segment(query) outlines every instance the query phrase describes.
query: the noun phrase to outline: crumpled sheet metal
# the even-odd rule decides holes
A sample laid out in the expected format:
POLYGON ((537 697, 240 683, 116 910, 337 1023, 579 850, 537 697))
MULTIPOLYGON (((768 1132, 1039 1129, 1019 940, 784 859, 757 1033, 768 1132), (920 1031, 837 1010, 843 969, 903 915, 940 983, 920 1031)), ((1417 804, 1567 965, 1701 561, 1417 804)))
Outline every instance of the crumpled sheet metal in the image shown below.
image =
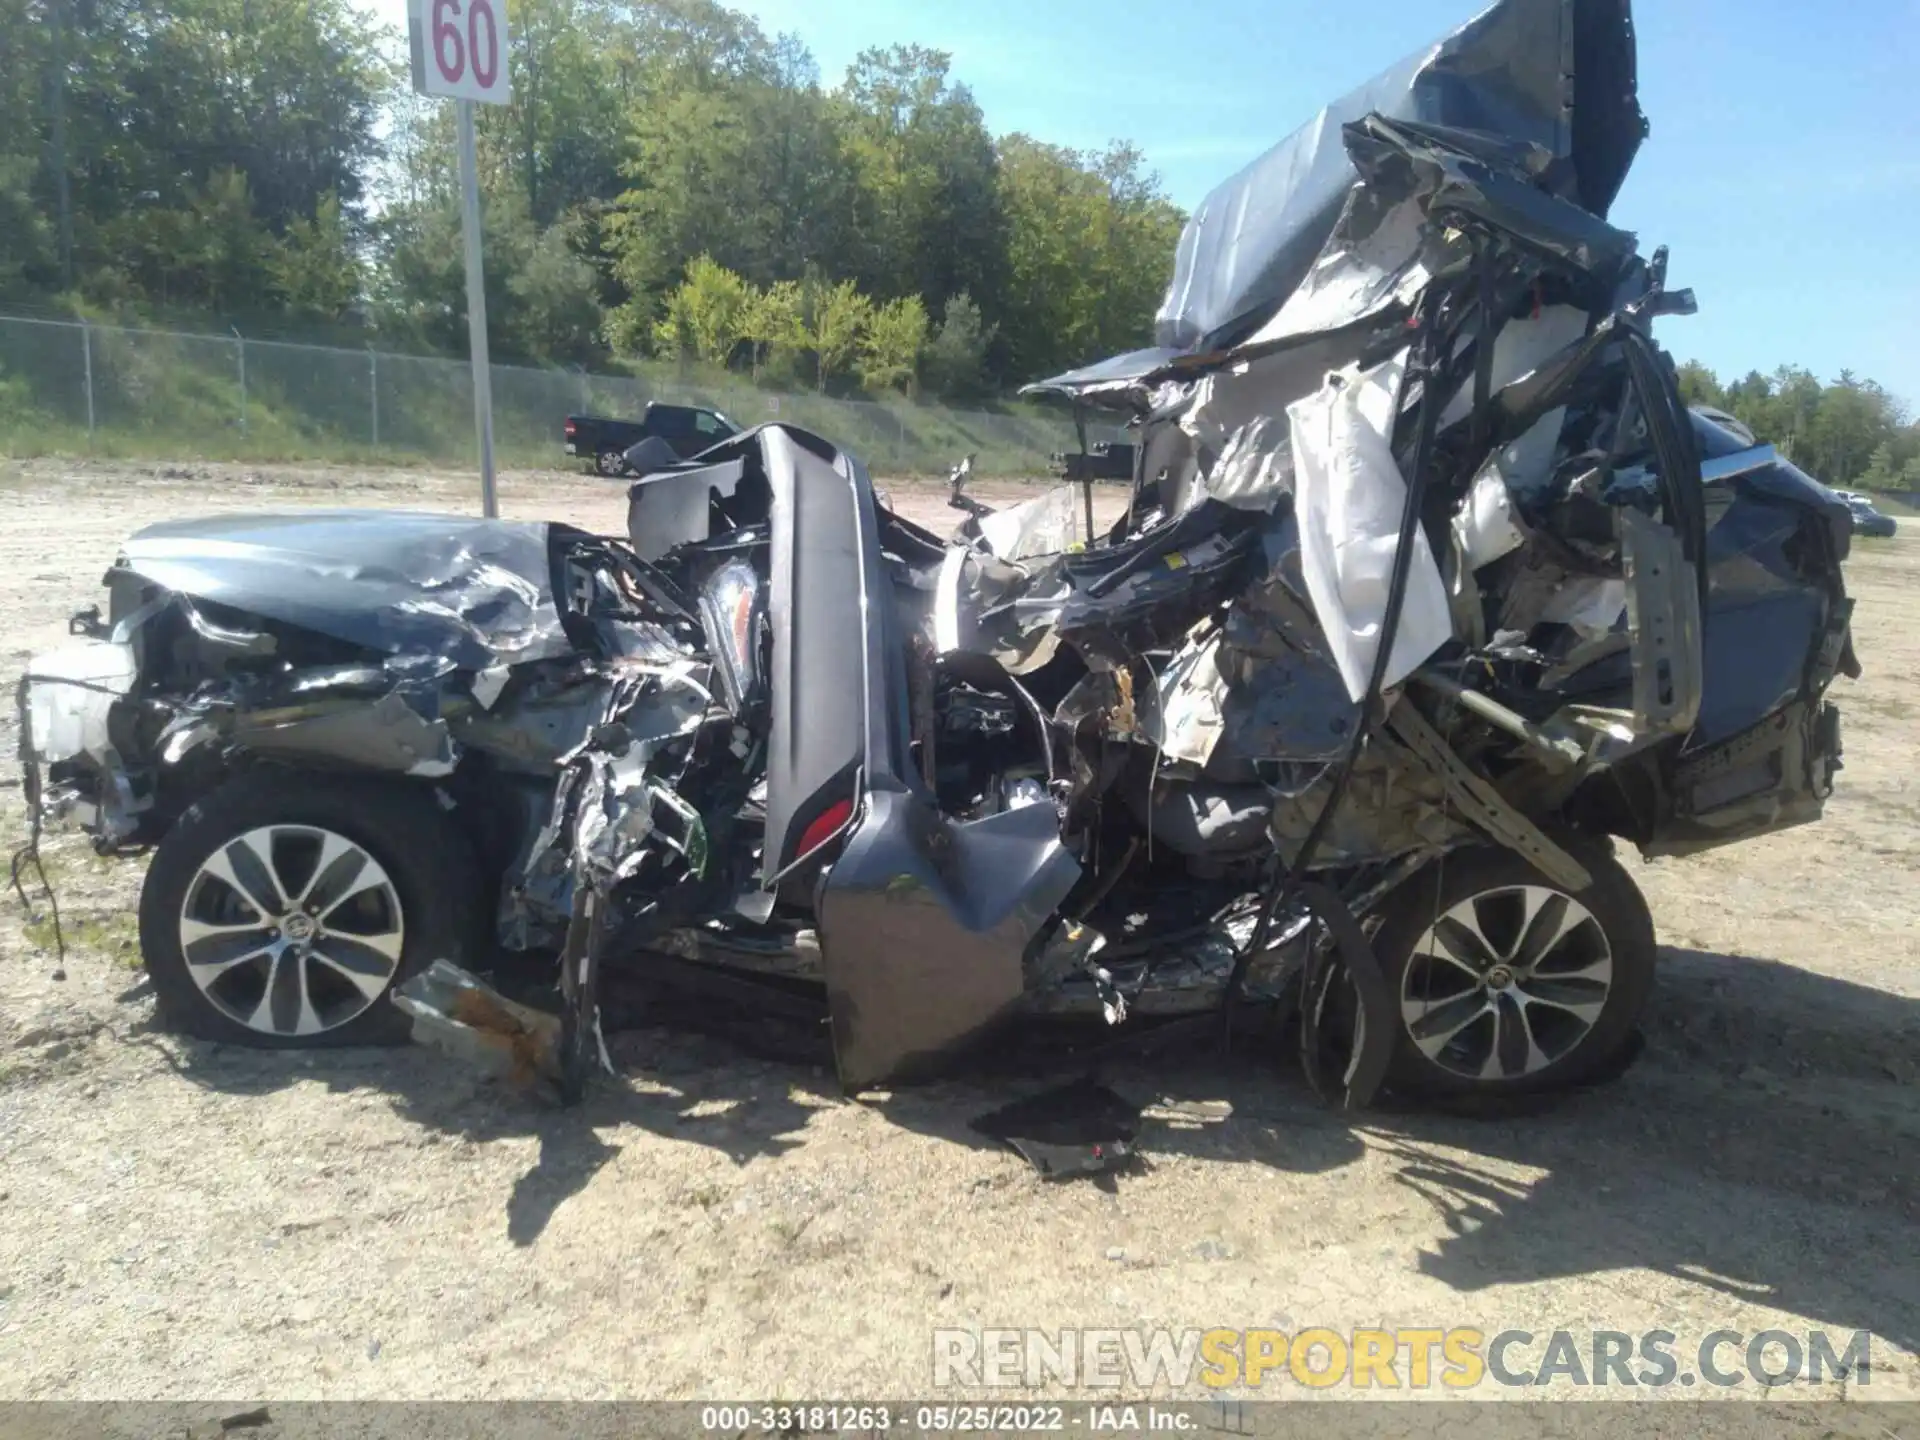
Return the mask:
POLYGON ((127 569, 158 586, 389 654, 432 654, 471 671, 565 655, 571 651, 551 590, 550 542, 567 527, 412 512, 337 510, 268 515, 234 515, 165 522, 141 530, 122 547, 127 569))
POLYGON ((699 854, 687 853, 696 870, 704 867, 704 838, 698 815, 666 783, 649 772, 652 760, 665 742, 698 729, 712 705, 712 695, 696 675, 707 667, 684 662, 652 672, 656 681, 625 713, 620 722, 633 740, 620 754, 596 749, 579 758, 587 762, 577 800, 569 846, 574 874, 595 876, 610 885, 629 876, 645 859, 644 844, 658 832, 658 810, 664 806, 687 830, 688 840, 674 845, 699 844, 699 854))
MULTIPOLYGON (((1209 497, 1243 510, 1265 511, 1293 485, 1287 414, 1289 404, 1313 394, 1323 384, 1326 374, 1351 359, 1351 347, 1343 342, 1323 341, 1244 361, 1188 383, 1178 426, 1190 439, 1202 462, 1197 480, 1174 503, 1179 513, 1190 510, 1209 497)), ((1179 398, 1178 390, 1164 402, 1179 398)))
POLYGON ((1008 1145, 1046 1179, 1103 1174, 1134 1164, 1134 1140, 1139 1127, 1140 1108, 1089 1077, 1028 1097, 976 1118, 971 1124, 974 1131, 1008 1145))
MULTIPOLYGON (((1304 580, 1333 660, 1355 701, 1365 694, 1379 645, 1407 487, 1390 446, 1408 352, 1363 371, 1352 367, 1330 377, 1318 393, 1289 407, 1304 580)), ((1453 636, 1446 587, 1423 529, 1416 527, 1404 603, 1382 686, 1395 686, 1453 636)))
POLYGON ((1007 563, 1061 553, 1086 545, 1090 538, 1085 534, 1080 491, 1076 486, 1064 485, 1053 488, 1031 500, 983 516, 979 522, 980 535, 995 557, 1007 563))
POLYGON ((1358 182, 1343 129, 1368 114, 1489 133, 1563 161, 1549 173, 1555 192, 1604 217, 1645 132, 1635 93, 1634 46, 1628 0, 1500 0, 1473 20, 1351 92, 1216 189, 1196 209, 1179 241, 1173 277, 1156 319, 1156 344, 1178 351, 1208 350, 1239 342, 1277 312, 1311 273, 1358 182))
POLYGON ((558 1080, 561 1022, 557 1016, 511 1001, 477 977, 444 959, 436 959, 426 970, 400 984, 391 995, 394 1004, 413 1019, 412 1039, 486 1072, 522 1084, 540 1078, 558 1080))
POLYGON ((444 719, 424 714, 397 688, 367 703, 346 702, 342 709, 279 723, 261 723, 254 715, 237 714, 227 737, 255 754, 330 760, 355 768, 391 772, 423 778, 441 778, 453 773, 460 754, 444 719))
POLYGON ((1156 678, 1160 701, 1150 737, 1167 758, 1205 767, 1224 730, 1224 710, 1228 689, 1217 665, 1221 634, 1212 628, 1204 637, 1191 639, 1156 678))

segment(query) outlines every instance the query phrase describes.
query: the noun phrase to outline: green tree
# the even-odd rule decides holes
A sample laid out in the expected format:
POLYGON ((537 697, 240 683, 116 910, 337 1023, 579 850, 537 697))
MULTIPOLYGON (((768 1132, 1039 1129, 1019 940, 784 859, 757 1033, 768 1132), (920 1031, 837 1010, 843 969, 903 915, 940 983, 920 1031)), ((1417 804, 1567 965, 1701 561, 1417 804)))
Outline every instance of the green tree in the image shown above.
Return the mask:
POLYGON ((624 129, 616 56, 631 43, 631 24, 623 22, 618 12, 593 0, 516 0, 511 12, 511 100, 505 108, 484 107, 482 133, 501 156, 503 168, 524 195, 529 215, 537 227, 549 226, 580 205, 612 195, 618 188, 624 129))
MULTIPOLYGON (((491 347, 500 360, 583 362, 600 354, 603 319, 596 272, 577 252, 564 221, 542 228, 532 222, 523 193, 508 185, 488 195, 483 210, 486 294, 491 347)), ((464 354, 467 344, 466 302, 461 218, 455 197, 449 194, 394 208, 380 222, 371 309, 376 328, 391 342, 464 354)))
POLYGON ((748 315, 744 335, 752 344, 752 368, 757 379, 763 366, 780 357, 796 354, 806 348, 805 295, 799 282, 780 280, 755 296, 748 315))
POLYGON ((343 317, 360 297, 364 277, 352 236, 337 197, 330 194, 321 198, 312 218, 291 222, 268 259, 274 287, 288 311, 297 318, 332 321, 343 317))
POLYGON ((1703 405, 1725 409, 1727 397, 1713 371, 1698 361, 1688 361, 1678 366, 1677 377, 1678 387, 1683 400, 1688 406, 1703 405))
POLYGON ((993 142, 969 89, 950 82, 950 55, 914 45, 864 50, 851 65, 836 99, 835 112, 849 157, 859 180, 857 245, 848 257, 853 273, 872 294, 916 294, 935 299, 964 290, 995 304, 1001 292, 1005 258, 993 142))
POLYGON ((964 290, 946 300, 941 325, 927 346, 923 369, 933 390, 950 399, 974 398, 986 389, 986 356, 995 334, 995 327, 983 326, 980 309, 964 290))
POLYGON ((816 357, 816 387, 824 393, 828 377, 844 374, 849 364, 859 352, 862 340, 872 315, 872 303, 849 280, 834 285, 817 282, 807 287, 807 344, 816 357))
POLYGON ((1863 489, 1895 489, 1899 483, 1899 466, 1894 442, 1890 439, 1881 444, 1875 451, 1870 462, 1858 481, 1863 489))
POLYGON ((663 356, 692 357, 711 364, 725 364, 751 327, 756 298, 750 286, 738 275, 713 261, 712 257, 703 254, 688 266, 685 281, 667 296, 665 310, 654 331, 656 351, 663 356))
POLYGON ((924 304, 915 294, 873 308, 860 343, 858 371, 862 383, 868 390, 899 389, 910 395, 916 393, 920 360, 927 343, 928 318, 924 304))
POLYGON ((615 280, 646 309, 673 285, 686 255, 704 252, 758 286, 798 278, 810 264, 840 276, 854 233, 854 177, 829 116, 810 57, 790 36, 768 43, 755 27, 732 31, 703 26, 661 30, 663 48, 648 64, 643 96, 628 111, 627 189, 619 195, 606 222, 606 247, 615 280), (700 69, 710 55, 724 58, 717 68, 700 69))
POLYGON ((1008 230, 1008 305, 1002 327, 1013 375, 1030 378, 1147 342, 1183 220, 1179 211, 1165 199, 1137 150, 1121 145, 1092 156, 1013 134, 1000 144, 1001 202, 1008 230))
POLYGON ((592 265, 579 255, 562 222, 541 229, 529 226, 524 243, 512 257, 512 268, 503 286, 511 302, 500 328, 510 353, 540 361, 583 362, 597 357, 603 318, 599 298, 599 278, 592 265))

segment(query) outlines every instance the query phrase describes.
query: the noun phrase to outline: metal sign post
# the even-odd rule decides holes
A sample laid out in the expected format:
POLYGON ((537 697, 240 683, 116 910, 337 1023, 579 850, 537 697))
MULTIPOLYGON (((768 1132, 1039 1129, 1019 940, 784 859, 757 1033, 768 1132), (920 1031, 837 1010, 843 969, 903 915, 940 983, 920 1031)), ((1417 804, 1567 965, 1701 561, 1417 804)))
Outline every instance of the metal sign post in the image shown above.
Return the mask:
POLYGON ((483 515, 497 516, 490 376, 474 114, 474 103, 505 104, 511 99, 505 58, 508 52, 504 9, 496 9, 495 0, 409 0, 409 35, 414 89, 421 94, 453 98, 456 105, 469 332, 476 428, 481 470, 483 515))
POLYGON ((475 416, 481 470, 483 515, 491 519, 498 514, 494 467, 490 368, 484 282, 473 101, 466 99, 456 100, 469 334, 475 416))

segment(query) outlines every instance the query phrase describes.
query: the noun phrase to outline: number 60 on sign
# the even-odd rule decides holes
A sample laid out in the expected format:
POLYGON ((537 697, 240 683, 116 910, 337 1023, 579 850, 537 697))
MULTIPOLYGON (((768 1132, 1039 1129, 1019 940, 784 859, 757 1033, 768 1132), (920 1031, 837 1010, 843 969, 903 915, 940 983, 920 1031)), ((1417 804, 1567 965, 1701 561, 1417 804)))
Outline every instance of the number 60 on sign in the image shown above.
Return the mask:
POLYGON ((504 0, 409 0, 409 34, 413 87, 418 93, 505 105, 510 99, 507 58, 507 29, 504 0))

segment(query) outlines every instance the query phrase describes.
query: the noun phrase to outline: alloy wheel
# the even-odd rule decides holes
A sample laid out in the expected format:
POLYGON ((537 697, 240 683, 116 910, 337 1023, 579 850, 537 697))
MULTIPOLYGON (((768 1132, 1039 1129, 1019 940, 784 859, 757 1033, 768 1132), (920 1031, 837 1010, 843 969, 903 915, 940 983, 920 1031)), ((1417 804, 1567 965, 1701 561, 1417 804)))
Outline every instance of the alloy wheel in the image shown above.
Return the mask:
POLYGON ((180 948, 191 980, 218 1010, 257 1033, 281 1037, 318 1035, 353 1021, 386 992, 399 969, 405 937, 403 910, 387 872, 362 845, 324 828, 289 825, 252 829, 225 843, 204 860, 187 888, 179 919, 180 948))
POLYGON ((1614 979, 1613 955, 1605 931, 1591 911, 1577 899, 1544 885, 1515 885, 1489 889, 1459 901, 1434 920, 1417 941, 1401 979, 1401 1020, 1413 1044, 1432 1062, 1452 1074, 1483 1082, 1513 1081, 1532 1076, 1569 1054, 1590 1032, 1605 1008, 1614 979))

